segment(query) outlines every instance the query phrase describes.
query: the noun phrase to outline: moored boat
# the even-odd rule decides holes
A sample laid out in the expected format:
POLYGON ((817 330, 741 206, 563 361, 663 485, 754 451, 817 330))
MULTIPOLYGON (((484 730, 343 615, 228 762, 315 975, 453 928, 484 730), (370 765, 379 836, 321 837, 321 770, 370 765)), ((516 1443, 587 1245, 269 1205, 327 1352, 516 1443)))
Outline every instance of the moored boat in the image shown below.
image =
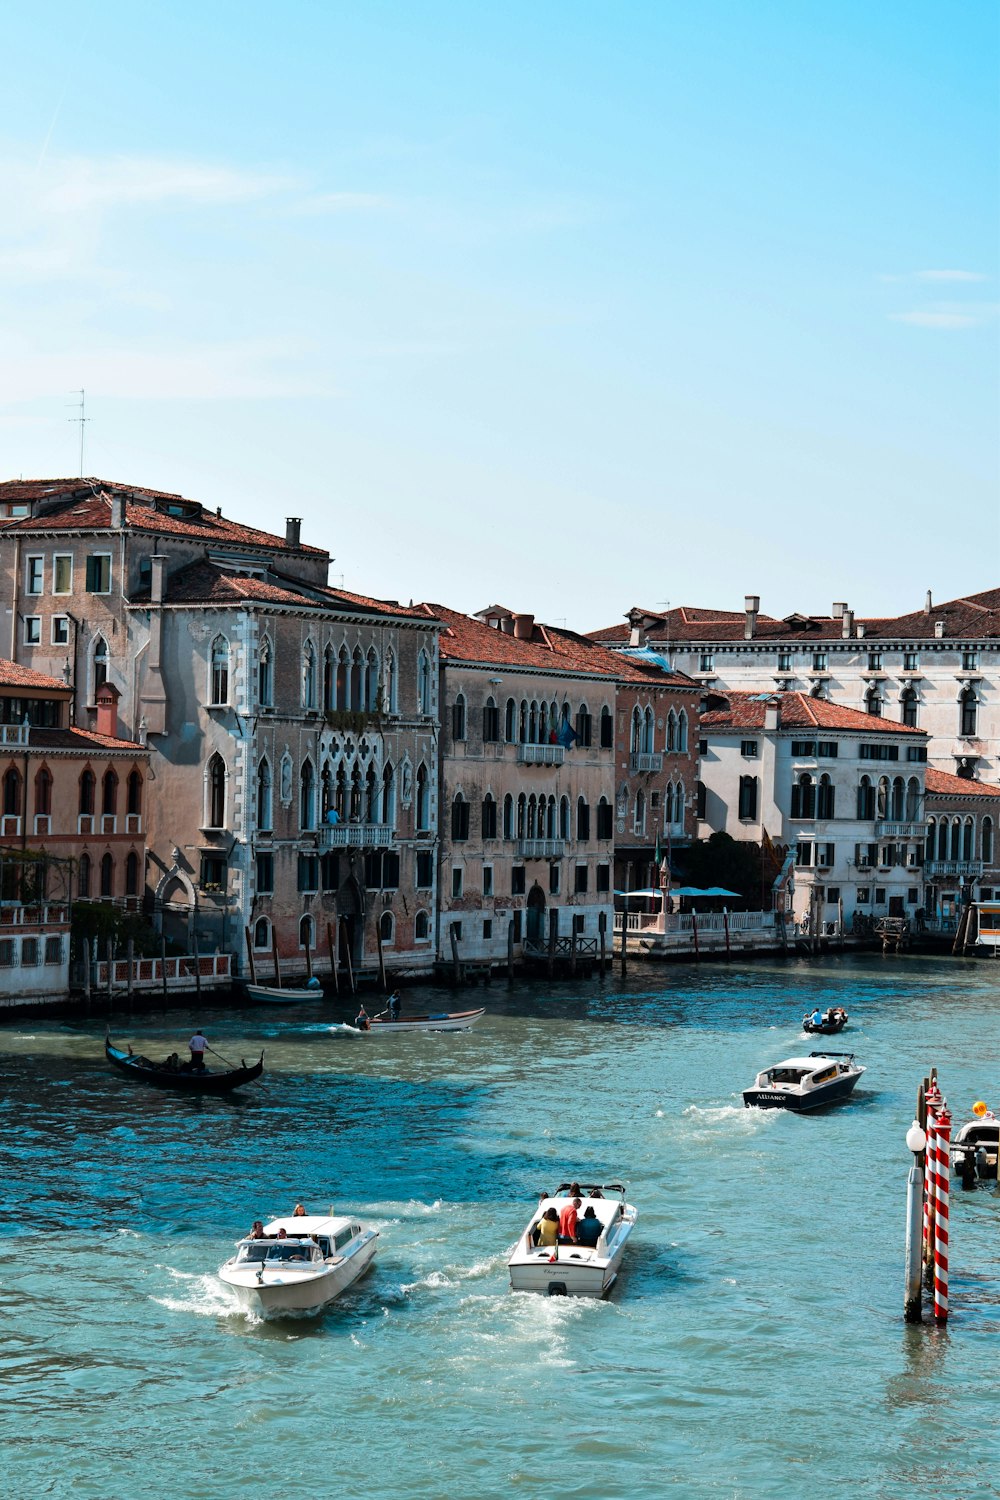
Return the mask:
POLYGON ((553 1197, 542 1197, 508 1261, 511 1289, 515 1291, 532 1291, 547 1294, 602 1298, 609 1293, 618 1276, 626 1244, 636 1222, 638 1210, 626 1202, 623 1184, 574 1184, 562 1184, 553 1197), (588 1217, 600 1221, 600 1230, 595 1243, 560 1243, 545 1245, 539 1243, 540 1224, 549 1209, 559 1213, 567 1207, 571 1186, 580 1199, 579 1220, 588 1217))
POLYGON ((865 1068, 855 1062, 854 1055, 828 1052, 814 1052, 805 1057, 789 1058, 759 1073, 752 1087, 743 1091, 745 1107, 781 1108, 796 1112, 804 1112, 842 1101, 852 1093, 865 1068))
POLYGON ((337 1298, 367 1270, 377 1250, 378 1231, 364 1226, 355 1217, 335 1216, 331 1207, 330 1216, 296 1215, 271 1221, 263 1228, 263 1238, 246 1237, 237 1243, 235 1254, 221 1266, 218 1276, 233 1291, 242 1305, 267 1316, 293 1312, 317 1312, 337 1298))
POLYGON ((248 998, 256 1003, 278 1005, 292 1005, 324 999, 322 987, 318 980, 308 985, 296 988, 284 987, 271 987, 248 983, 244 986, 248 998))
POLYGON ((950 1144, 952 1168, 962 1178, 963 1186, 974 1186, 976 1178, 996 1182, 998 1175, 998 1156, 1000 1152, 1000 1121, 981 1100, 973 1108, 974 1118, 960 1126, 950 1144))
POLYGON ((805 1032, 811 1034, 833 1035, 842 1031, 846 1026, 849 1019, 848 1013, 841 1007, 832 1007, 822 1013, 822 1019, 818 1022, 814 1019, 816 1012, 812 1012, 803 1017, 802 1027, 805 1032))
POLYGON ((130 1045, 126 1051, 114 1045, 108 1033, 105 1040, 106 1057, 119 1071, 153 1086, 183 1092, 206 1095, 225 1094, 260 1077, 263 1071, 263 1050, 257 1063, 248 1066, 245 1062, 227 1071, 193 1070, 188 1062, 178 1062, 176 1053, 161 1063, 157 1063, 142 1055, 134 1053, 130 1045))

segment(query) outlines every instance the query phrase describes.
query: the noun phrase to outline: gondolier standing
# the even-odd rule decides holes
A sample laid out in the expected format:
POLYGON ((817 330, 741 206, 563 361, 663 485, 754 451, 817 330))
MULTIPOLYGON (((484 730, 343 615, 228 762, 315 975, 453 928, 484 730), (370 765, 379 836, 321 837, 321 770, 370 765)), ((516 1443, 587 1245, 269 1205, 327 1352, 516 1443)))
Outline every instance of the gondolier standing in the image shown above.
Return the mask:
POLYGON ((205 1070, 205 1052, 208 1047, 207 1038, 202 1034, 200 1026, 190 1040, 189 1045, 191 1060, 191 1065, 194 1070, 200 1072, 205 1070))

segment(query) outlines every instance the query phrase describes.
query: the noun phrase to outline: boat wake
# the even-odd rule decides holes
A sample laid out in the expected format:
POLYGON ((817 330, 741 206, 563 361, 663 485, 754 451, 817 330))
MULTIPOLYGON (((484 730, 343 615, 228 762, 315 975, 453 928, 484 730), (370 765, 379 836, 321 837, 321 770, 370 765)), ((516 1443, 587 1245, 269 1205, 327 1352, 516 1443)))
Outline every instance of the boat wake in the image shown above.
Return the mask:
POLYGON ((717 1106, 704 1106, 690 1105, 682 1111, 682 1118, 689 1123, 694 1139, 706 1139, 721 1131, 734 1132, 742 1136, 752 1136, 771 1122, 764 1119, 768 1112, 748 1110, 741 1105, 728 1104, 717 1106))
POLYGON ((191 1313, 203 1317, 239 1317, 251 1322, 262 1321, 258 1315, 240 1305, 238 1301, 216 1277, 205 1273, 191 1274, 168 1267, 157 1267, 166 1272, 178 1286, 178 1295, 153 1296, 151 1300, 169 1311, 191 1313))

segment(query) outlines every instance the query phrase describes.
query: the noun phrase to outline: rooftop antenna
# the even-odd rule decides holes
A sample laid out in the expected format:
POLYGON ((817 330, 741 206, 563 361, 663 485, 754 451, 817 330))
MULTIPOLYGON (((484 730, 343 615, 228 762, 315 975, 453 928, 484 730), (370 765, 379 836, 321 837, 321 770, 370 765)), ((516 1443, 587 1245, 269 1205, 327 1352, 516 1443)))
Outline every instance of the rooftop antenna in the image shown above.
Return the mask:
POLYGON ((658 601, 657 607, 663 608, 664 614, 665 636, 665 642, 668 660, 672 666, 670 632, 670 600, 658 601))
MULTIPOLYGON (((79 423, 80 429, 80 444, 79 477, 84 477, 84 450, 85 424, 91 420, 85 414, 85 390, 81 389, 70 393, 80 395, 81 399, 78 405, 80 415, 67 420, 73 423, 79 423)), ((78 403, 72 403, 75 407, 78 403)))

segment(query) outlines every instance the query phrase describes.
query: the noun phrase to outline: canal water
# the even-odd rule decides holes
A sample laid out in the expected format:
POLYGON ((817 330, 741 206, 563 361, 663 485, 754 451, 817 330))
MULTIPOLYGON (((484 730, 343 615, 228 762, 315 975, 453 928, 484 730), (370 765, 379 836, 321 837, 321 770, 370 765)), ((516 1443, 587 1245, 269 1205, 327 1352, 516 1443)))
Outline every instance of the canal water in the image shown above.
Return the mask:
POLYGON ((946 1330, 902 1324, 905 1142, 919 1080, 932 1064, 958 1120, 982 1097, 1000 1109, 1000 965, 971 961, 846 956, 750 966, 632 968, 626 979, 411 993, 410 1007, 488 1005, 487 1015, 471 1033, 334 1038, 325 1027, 347 1013, 334 1005, 118 1017, 116 1035, 157 1056, 182 1045, 199 1020, 218 1051, 234 1061, 265 1049, 266 1078, 232 1101, 183 1099, 129 1083, 104 1064, 99 1023, 21 1022, 0 1028, 5 1088, 0 1265, 2 1420, 8 1486, 21 1497, 269 1496, 414 1497, 860 1497, 971 1500, 1000 1495, 995 1398, 1000 1305, 1000 1198, 985 1190, 952 1197, 952 1317, 946 1330), (213 1273, 254 1218, 287 1213, 300 1198, 310 1210, 355 1211, 382 1232, 372 1274, 317 1319, 264 1323, 240 1314, 213 1273), (505 1260, 539 1193, 573 1176, 625 1180, 640 1216, 618 1287, 605 1304, 509 1293, 505 1260), (852 1028, 830 1045, 855 1051, 868 1069, 852 1102, 812 1118, 743 1110, 739 1092, 761 1066, 809 1048, 799 1020, 812 1005, 845 1004, 852 1028))

